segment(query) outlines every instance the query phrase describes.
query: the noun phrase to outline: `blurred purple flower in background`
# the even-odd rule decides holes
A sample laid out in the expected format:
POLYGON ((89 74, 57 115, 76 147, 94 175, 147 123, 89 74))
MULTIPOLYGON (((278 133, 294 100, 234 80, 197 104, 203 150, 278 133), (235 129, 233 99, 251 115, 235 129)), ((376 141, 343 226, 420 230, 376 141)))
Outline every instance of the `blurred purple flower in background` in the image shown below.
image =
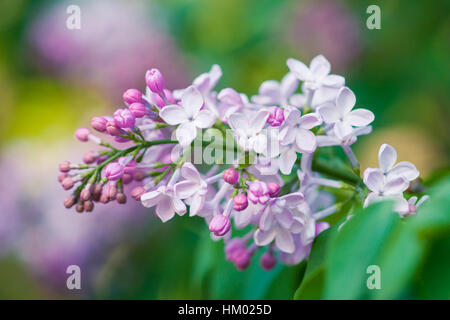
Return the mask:
POLYGON ((107 1, 103 0, 89 1, 76 1, 81 11, 81 29, 70 30, 66 26, 66 21, 69 16, 65 9, 72 3, 66 2, 60 2, 49 8, 45 8, 37 16, 29 27, 28 37, 32 53, 36 54, 38 59, 31 59, 48 74, 49 68, 55 73, 68 78, 77 78, 84 83, 88 79, 94 84, 113 90, 123 91, 132 87, 139 87, 143 76, 142 72, 156 65, 163 71, 167 82, 172 87, 183 87, 187 81, 184 77, 184 67, 181 56, 174 44, 165 27, 158 19, 157 8, 146 2, 130 0, 107 1))
POLYGON ((293 46, 297 47, 307 56, 314 56, 319 52, 329 58, 335 68, 340 70, 345 68, 358 57, 361 52, 362 47, 360 31, 361 26, 356 18, 346 5, 342 1, 334 0, 319 0, 315 1, 303 2, 295 9, 295 17, 289 33, 289 40, 293 46))
MULTIPOLYGON (((2 213, 0 217, 0 256, 12 251, 25 262, 30 271, 55 289, 61 291, 66 290, 66 270, 69 265, 79 265, 83 273, 83 289, 89 290, 92 282, 85 278, 93 279, 102 266, 112 249, 127 238, 139 236, 139 230, 144 230, 149 214, 136 202, 130 202, 126 207, 115 203, 97 207, 95 212, 79 214, 74 210, 66 210, 61 202, 64 192, 54 177, 54 169, 61 154, 63 149, 60 145, 46 146, 46 152, 37 153, 35 148, 40 147, 20 143, 6 149, 0 158, 0 173, 4 178, 0 187, 0 201, 2 205, 2 213), (134 230, 132 235, 127 230, 134 230)), ((80 145, 70 148, 74 154, 80 152, 80 145)), ((67 142, 62 144, 67 147, 67 142)))

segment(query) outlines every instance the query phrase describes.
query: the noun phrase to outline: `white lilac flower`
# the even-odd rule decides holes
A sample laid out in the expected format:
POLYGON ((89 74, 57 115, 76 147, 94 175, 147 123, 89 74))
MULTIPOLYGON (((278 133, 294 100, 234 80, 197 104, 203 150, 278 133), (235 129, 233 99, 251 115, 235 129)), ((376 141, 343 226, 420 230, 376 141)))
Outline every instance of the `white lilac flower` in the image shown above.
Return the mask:
POLYGON ((309 130, 321 124, 322 122, 319 114, 315 113, 310 113, 302 116, 300 111, 296 109, 287 110, 287 114, 285 124, 280 132, 280 139, 281 145, 295 144, 300 153, 313 153, 317 147, 316 136, 309 130))
POLYGON ((191 86, 184 91, 181 100, 181 106, 177 105, 169 105, 163 108, 158 115, 167 123, 171 125, 179 125, 176 131, 176 137, 181 146, 188 146, 197 137, 197 128, 203 129, 212 126, 215 120, 215 116, 208 110, 201 110, 204 102, 202 95, 196 88, 191 86))
POLYGON ((300 108, 308 107, 315 110, 320 106, 326 103, 330 102, 334 102, 336 98, 339 91, 340 87, 325 87, 323 86, 316 90, 311 90, 306 88, 305 83, 301 87, 302 93, 294 94, 290 97, 289 101, 289 105, 294 106, 300 108), (310 97, 311 101, 308 101, 308 97, 310 97))
POLYGON ((296 90, 298 88, 299 82, 298 78, 292 73, 287 73, 280 82, 273 80, 264 81, 259 88, 258 95, 253 96, 251 100, 255 103, 259 105, 270 106, 279 105, 284 107, 288 105, 289 100, 292 95, 296 90))
POLYGON ((312 90, 317 90, 323 86, 328 87, 340 87, 344 85, 345 79, 341 76, 329 74, 331 70, 331 66, 328 60, 322 55, 317 55, 311 62, 309 68, 303 63, 295 59, 291 58, 287 60, 287 65, 292 73, 296 76, 299 80, 304 81, 306 88, 312 90))
POLYGON ((372 131, 372 126, 366 126, 362 127, 354 128, 352 132, 344 137, 337 137, 331 129, 331 134, 323 135, 316 136, 317 144, 318 147, 343 145, 341 146, 349 146, 353 144, 357 141, 358 136, 370 134, 372 131))
POLYGON ((340 140, 352 134, 354 127, 363 127, 369 125, 374 120, 374 116, 372 112, 366 109, 358 109, 352 110, 356 103, 356 98, 353 92, 347 87, 340 88, 340 90, 336 98, 335 104, 327 103, 317 109, 325 124, 333 124, 334 133, 340 140))
POLYGON ((230 115, 229 119, 229 123, 231 128, 236 134, 238 143, 245 151, 249 151, 253 150, 257 153, 265 154, 267 150, 267 137, 262 131, 266 123, 269 113, 267 110, 261 110, 254 114, 250 118, 242 113, 238 113, 230 115))
POLYGON ((397 202, 403 199, 402 193, 409 187, 409 181, 405 178, 401 176, 392 177, 388 179, 381 169, 375 168, 369 168, 364 171, 364 183, 369 189, 371 191, 368 195, 364 203, 365 207, 372 203, 377 202, 381 200, 393 200, 397 202))
POLYGON ((267 245, 273 241, 275 241, 275 246, 281 251, 288 253, 293 253, 295 250, 295 245, 293 235, 301 232, 304 226, 304 222, 301 218, 294 215, 297 206, 304 201, 304 197, 302 193, 292 193, 273 200, 265 209, 260 219, 259 227, 254 234, 254 241, 259 246, 263 246, 267 245))
POLYGON ((208 184, 202 177, 196 168, 192 163, 187 162, 182 166, 181 170, 181 174, 186 180, 176 183, 174 187, 174 191, 176 196, 181 199, 186 199, 185 202, 190 205, 190 210, 189 215, 192 216, 196 215, 202 208, 205 202, 206 195, 208 191, 208 184))
POLYGON ((411 163, 407 161, 403 161, 396 164, 397 158, 397 153, 394 147, 387 144, 383 144, 380 148, 378 156, 379 163, 379 167, 383 173, 385 175, 389 178, 400 176, 405 178, 410 181, 416 179, 420 174, 416 167, 411 163))

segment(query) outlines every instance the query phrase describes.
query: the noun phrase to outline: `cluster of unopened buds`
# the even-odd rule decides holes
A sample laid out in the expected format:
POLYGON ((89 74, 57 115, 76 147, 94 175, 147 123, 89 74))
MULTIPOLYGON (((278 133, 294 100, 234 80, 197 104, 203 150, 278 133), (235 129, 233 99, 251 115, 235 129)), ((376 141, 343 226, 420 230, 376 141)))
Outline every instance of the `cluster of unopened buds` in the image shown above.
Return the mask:
MULTIPOLYGON (((418 201, 415 196, 406 201, 404 194, 419 174, 415 166, 407 161, 396 164, 396 150, 388 145, 382 145, 379 154, 379 168, 368 168, 360 179, 359 164, 351 148, 359 136, 370 134, 374 115, 368 109, 356 108, 356 97, 345 84, 345 78, 331 73, 330 63, 321 54, 312 60, 309 67, 295 59, 287 59, 289 72, 280 82, 271 80, 261 83, 258 94, 250 98, 228 87, 217 93, 214 89, 222 74, 221 68, 215 64, 210 71, 197 77, 188 88, 172 91, 166 88, 163 76, 158 69, 148 70, 145 76, 146 92, 131 88, 123 94, 124 107, 114 112, 113 116, 94 117, 90 123, 94 131, 82 127, 74 132, 77 139, 84 142, 90 141, 100 146, 101 150, 88 152, 83 157, 83 165, 62 161, 58 179, 66 191, 76 186, 74 192, 63 201, 67 208, 74 206, 78 212, 92 211, 95 203, 117 202, 122 204, 127 202, 127 194, 147 207, 154 207, 155 215, 165 222, 179 215, 199 216, 205 220, 214 240, 224 239, 226 259, 234 263, 239 270, 247 268, 255 251, 265 248, 260 261, 262 268, 270 270, 280 261, 285 264, 297 264, 308 257, 314 238, 330 225, 322 219, 342 209, 349 201, 366 205, 384 199, 395 200, 395 208, 401 216, 413 215, 426 197, 418 201), (347 158, 347 173, 320 160, 320 151, 332 146, 342 149, 347 158), (332 189, 346 190, 350 196, 346 201, 335 203, 332 189), (301 85, 301 93, 296 92, 301 85)), ((351 217, 354 204, 346 214, 351 217)))

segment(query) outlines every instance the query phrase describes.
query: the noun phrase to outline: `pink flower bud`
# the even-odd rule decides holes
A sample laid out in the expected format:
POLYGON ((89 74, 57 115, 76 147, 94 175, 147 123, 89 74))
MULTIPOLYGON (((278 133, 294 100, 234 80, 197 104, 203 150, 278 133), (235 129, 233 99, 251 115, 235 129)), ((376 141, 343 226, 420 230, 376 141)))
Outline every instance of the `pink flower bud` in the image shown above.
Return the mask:
POLYGON ((122 178, 123 184, 127 185, 128 184, 132 182, 133 180, 133 178, 131 174, 124 173, 122 178))
POLYGON ((123 173, 124 167, 118 163, 117 162, 113 162, 108 164, 105 169, 105 177, 109 180, 114 181, 120 179, 123 175, 123 173))
POLYGON ((117 187, 113 184, 108 184, 105 188, 102 195, 105 194, 109 200, 114 200, 116 198, 117 192, 117 187))
POLYGON ((277 262, 276 257, 270 252, 265 252, 261 257, 260 264, 263 269, 268 271, 274 268, 277 262))
POLYGON ((233 209, 237 211, 241 211, 246 209, 248 206, 248 200, 246 195, 244 194, 237 194, 233 199, 233 209))
POLYGON ((123 97, 124 101, 129 104, 132 104, 137 102, 141 102, 142 98, 142 94, 139 90, 135 89, 128 89, 128 90, 124 92, 123 97))
POLYGON ((152 69, 147 71, 145 76, 145 80, 147 85, 151 91, 155 93, 159 93, 163 91, 165 84, 164 78, 162 74, 158 69, 154 68, 152 69))
POLYGON ((322 232, 330 227, 329 223, 325 222, 326 221, 323 221, 316 223, 315 228, 315 234, 316 236, 322 232))
POLYGON ((108 203, 109 202, 109 198, 107 194, 104 191, 100 197, 100 200, 99 201, 104 204, 108 203))
POLYGON ((120 204, 125 204, 127 200, 125 194, 123 193, 118 193, 116 197, 117 202, 120 204))
POLYGON ((126 138, 119 136, 115 136, 114 139, 115 142, 122 143, 126 143, 130 141, 126 138))
POLYGON ((267 184, 267 186, 269 190, 269 194, 271 198, 277 197, 280 194, 281 188, 279 184, 272 182, 271 182, 267 184))
POLYGON ((119 127, 122 128, 130 128, 134 127, 136 118, 134 114, 128 109, 119 109, 115 111, 113 116, 115 124, 119 127))
POLYGON ((90 130, 86 128, 80 128, 75 131, 75 136, 79 141, 83 142, 87 142, 90 134, 91 134, 90 130))
POLYGON ((84 211, 84 207, 83 203, 78 203, 75 208, 78 213, 82 213, 84 211))
POLYGON ((258 202, 263 205, 265 205, 269 200, 270 199, 269 194, 269 189, 266 183, 259 181, 255 181, 250 184, 248 193, 248 197, 252 203, 257 204, 258 202))
POLYGON ((270 108, 270 113, 268 118, 267 121, 272 127, 276 127, 280 126, 283 122, 285 118, 284 117, 284 112, 281 108, 277 107, 274 107, 270 108))
POLYGON ((217 236, 222 236, 226 234, 230 229, 231 228, 231 224, 229 218, 224 215, 220 214, 215 216, 214 216, 209 225, 209 230, 215 234, 217 236))
POLYGON ((81 191, 80 195, 80 199, 84 201, 86 201, 90 199, 91 198, 91 194, 90 187, 86 187, 81 191))
POLYGON ((133 174, 136 169, 137 164, 136 160, 132 159, 134 160, 129 161, 124 168, 124 173, 129 174, 133 174))
POLYGON ((169 103, 174 104, 176 104, 176 101, 171 91, 167 89, 164 89, 163 91, 165 96, 169 103))
POLYGON ((98 157, 96 163, 97 161, 97 165, 99 165, 108 159, 108 156, 105 155, 103 156, 98 157))
POLYGON ((123 133, 122 132, 122 131, 118 125, 113 121, 108 121, 106 125, 106 131, 112 136, 118 136, 123 133))
POLYGON ((108 121, 103 117, 93 117, 91 121, 91 125, 96 131, 103 132, 106 130, 106 125, 108 121))
POLYGON ((65 178, 62 182, 62 187, 66 190, 67 190, 71 189, 74 185, 74 180, 70 177, 65 178))
POLYGON ((229 168, 224 171, 224 181, 232 185, 234 185, 238 182, 239 178, 239 174, 235 169, 229 168))
POLYGON ((61 172, 65 173, 70 171, 71 167, 71 163, 68 161, 64 161, 59 164, 59 168, 60 172, 61 172))
POLYGON ((136 118, 140 118, 144 117, 147 111, 145 105, 139 102, 134 102, 129 106, 129 110, 133 113, 136 118))
POLYGON ((59 173, 57 178, 60 183, 68 176, 67 173, 61 172, 63 173, 59 173))
POLYGON ((145 172, 141 170, 135 170, 133 174, 133 176, 134 180, 138 181, 142 181, 145 177, 145 172))
POLYGON ((94 163, 97 157, 97 153, 92 151, 88 151, 88 152, 84 154, 83 159, 83 161, 85 164, 89 164, 94 163))
POLYGON ((141 196, 146 192, 145 188, 141 186, 137 186, 139 187, 135 187, 131 192, 131 197, 137 201, 140 201, 141 196))
POLYGON ((93 211, 94 207, 94 203, 91 201, 85 201, 83 205, 83 207, 84 211, 89 212, 93 211))
POLYGON ((233 261, 237 269, 241 271, 245 270, 250 264, 250 260, 251 256, 247 249, 243 249, 245 250, 240 250, 236 252, 235 253, 233 256, 233 261))
POLYGON ((76 198, 73 196, 69 196, 64 199, 64 206, 68 209, 72 207, 75 203, 76 202, 76 198))

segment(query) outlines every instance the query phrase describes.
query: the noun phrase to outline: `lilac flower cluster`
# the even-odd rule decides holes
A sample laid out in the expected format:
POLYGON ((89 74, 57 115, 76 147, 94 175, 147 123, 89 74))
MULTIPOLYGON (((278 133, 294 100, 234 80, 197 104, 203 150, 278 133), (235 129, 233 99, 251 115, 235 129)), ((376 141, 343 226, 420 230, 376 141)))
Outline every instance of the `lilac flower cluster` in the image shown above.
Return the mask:
POLYGON ((64 189, 70 189, 77 183, 77 189, 63 202, 67 208, 74 206, 78 212, 92 211, 94 204, 115 201, 122 204, 126 202, 125 187, 133 181, 139 183, 128 193, 145 207, 155 207, 155 215, 164 222, 180 215, 199 216, 207 222, 212 239, 224 239, 226 258, 242 271, 250 264, 252 256, 261 248, 267 248, 260 261, 262 268, 269 270, 279 261, 285 264, 296 264, 308 257, 315 237, 330 226, 323 219, 343 208, 343 203, 335 203, 327 188, 351 190, 354 195, 346 201, 363 201, 366 196, 365 205, 389 196, 396 201, 396 210, 403 216, 415 213, 422 200, 416 203, 417 198, 403 199, 403 193, 420 172, 410 163, 405 161, 395 165, 396 158, 395 149, 384 144, 380 152, 380 169, 366 169, 363 180, 359 177, 359 164, 351 148, 359 136, 370 133, 374 115, 367 109, 355 108, 356 98, 342 76, 331 74, 331 66, 326 58, 319 54, 308 66, 295 59, 287 59, 289 72, 280 82, 271 80, 261 83, 258 94, 250 98, 228 87, 217 93, 214 89, 222 74, 221 68, 215 64, 209 72, 199 75, 188 88, 173 91, 166 88, 163 75, 155 68, 145 74, 146 93, 131 88, 123 94, 125 107, 117 110, 113 115, 93 118, 91 124, 94 129, 119 143, 126 144, 127 148, 118 149, 87 128, 80 128, 74 134, 79 141, 92 141, 105 149, 88 152, 83 158, 84 164, 61 163, 59 179, 64 189), (354 184, 339 178, 339 170, 332 168, 326 172, 320 168, 312 168, 319 147, 337 146, 343 149, 358 180, 354 184), (231 152, 239 156, 228 164, 218 161, 211 167, 195 165, 190 156, 198 139, 202 149, 231 152), (233 140, 232 148, 214 143, 202 136, 202 129, 232 134, 233 140), (330 179, 330 170, 338 180, 330 179))

